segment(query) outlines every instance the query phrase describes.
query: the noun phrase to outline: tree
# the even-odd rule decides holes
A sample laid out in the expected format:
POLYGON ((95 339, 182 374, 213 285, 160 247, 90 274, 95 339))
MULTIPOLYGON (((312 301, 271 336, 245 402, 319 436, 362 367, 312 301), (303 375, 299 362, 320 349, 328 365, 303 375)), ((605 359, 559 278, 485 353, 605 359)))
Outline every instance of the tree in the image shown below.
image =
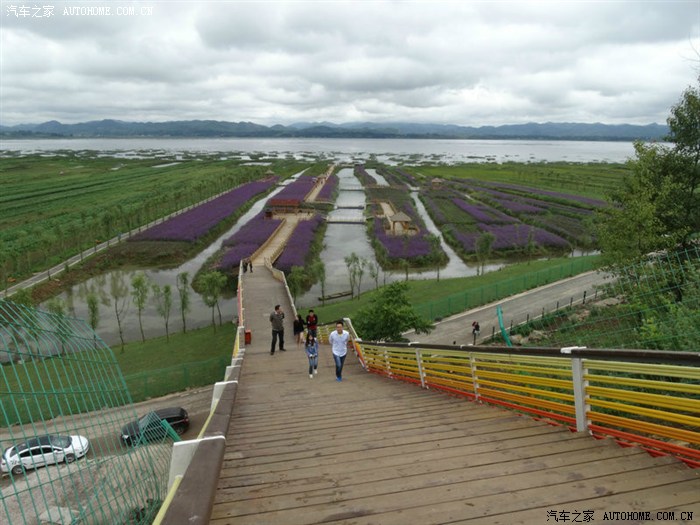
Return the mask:
POLYGON ((413 328, 418 333, 429 333, 432 329, 432 324, 418 316, 406 296, 409 285, 405 282, 395 282, 380 289, 370 301, 370 305, 359 310, 353 322, 360 336, 366 340, 376 340, 393 342, 405 340, 401 334, 413 328))
POLYGON ((439 283, 440 275, 440 267, 442 263, 442 252, 440 238, 439 236, 432 234, 426 236, 431 246, 431 254, 435 260, 436 268, 437 280, 439 283))
POLYGON ((140 331, 143 343, 145 341, 145 336, 142 323, 142 313, 146 306, 150 288, 148 280, 144 273, 141 272, 134 275, 131 280, 131 284, 132 288, 131 293, 134 304, 137 308, 140 331))
POLYGON ((348 276, 351 289, 351 298, 354 297, 354 292, 356 284, 356 276, 355 267, 357 262, 359 258, 355 252, 352 252, 349 256, 345 256, 344 259, 348 272, 348 276))
POLYGON ((322 303, 325 307, 325 294, 326 278, 325 265, 320 259, 313 264, 312 269, 314 275, 318 278, 321 288, 321 293, 322 303))
POLYGON ((178 274, 176 283, 180 300, 182 324, 183 324, 183 333, 186 333, 186 315, 190 309, 190 297, 189 276, 188 272, 183 272, 178 274))
POLYGON ((410 263, 408 259, 403 258, 399 258, 399 263, 400 267, 404 269, 405 273, 405 281, 408 281, 408 271, 410 267, 410 263))
POLYGON ((368 263, 367 259, 363 258, 357 258, 359 259, 355 262, 355 266, 354 270, 356 275, 357 283, 357 297, 359 300, 361 293, 361 285, 363 274, 364 276, 365 269, 368 263))
POLYGON ((306 278, 303 267, 297 266, 293 266, 290 271, 286 278, 290 291, 293 297, 295 302, 298 295, 301 292, 305 278, 306 278))
POLYGON ((671 114, 667 120, 670 132, 668 139, 673 145, 669 147, 665 145, 635 143, 636 158, 629 162, 631 173, 623 182, 622 187, 608 196, 609 207, 599 212, 596 218, 597 232, 604 260, 611 269, 620 269, 641 259, 651 252, 687 247, 693 235, 700 230, 700 98, 700 87, 689 87, 683 94, 680 101, 671 108, 671 114))
POLYGON ((125 343, 123 333, 122 321, 128 310, 129 301, 128 300, 129 292, 123 271, 113 271, 110 275, 110 294, 118 326, 118 330, 121 343, 121 352, 123 352, 125 343))
POLYGON ((46 303, 47 309, 55 316, 52 320, 56 329, 56 334, 61 344, 60 355, 62 356, 66 354, 65 344, 70 336, 70 328, 66 318, 66 307, 64 301, 58 297, 54 297, 46 303))
POLYGON ((368 266, 370 277, 374 280, 375 284, 375 290, 379 288, 378 284, 379 276, 379 271, 380 267, 377 261, 370 261, 368 266))
MULTIPOLYGON (((88 310, 89 323, 94 333, 99 323, 100 316, 99 309, 99 299, 97 295, 93 292, 88 292, 86 299, 88 310)), ((97 346, 96 336, 95 334, 94 341, 95 346, 97 346)))
POLYGON ((162 289, 159 285, 154 283, 152 286, 152 291, 156 306, 156 309, 160 316, 164 319, 166 334, 166 341, 169 341, 169 319, 172 306, 172 287, 169 285, 165 285, 162 289))
POLYGON ((483 232, 477 239, 475 248, 477 257, 481 267, 481 274, 483 274, 486 260, 490 257, 495 236, 490 232, 483 232))
POLYGON ((202 274, 200 281, 202 290, 202 297, 205 305, 212 309, 212 324, 216 332, 215 318, 214 313, 214 308, 218 309, 220 324, 222 324, 221 312, 219 308, 219 300, 221 296, 221 293, 226 283, 226 276, 216 271, 212 271, 202 274))

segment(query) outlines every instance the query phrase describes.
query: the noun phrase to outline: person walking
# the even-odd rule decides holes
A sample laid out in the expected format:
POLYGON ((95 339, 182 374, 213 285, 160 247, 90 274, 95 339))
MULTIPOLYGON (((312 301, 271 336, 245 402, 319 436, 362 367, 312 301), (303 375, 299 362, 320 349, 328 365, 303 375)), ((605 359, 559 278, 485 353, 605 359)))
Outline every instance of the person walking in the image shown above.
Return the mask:
POLYGON ((317 374, 318 358, 318 343, 315 337, 311 334, 307 334, 305 345, 305 350, 308 358, 309 364, 309 378, 313 379, 314 374, 317 374))
POLYGON ((274 355, 278 337, 279 339, 279 351, 287 351, 284 347, 284 326, 283 322, 285 315, 279 304, 274 306, 274 310, 270 315, 270 319, 272 330, 272 338, 270 355, 274 355))
POLYGON ((329 338, 336 368, 336 381, 341 382, 342 380, 342 371, 347 351, 347 344, 349 340, 349 333, 343 329, 343 324, 341 320, 336 323, 336 330, 330 333, 329 338))
POLYGON ((307 328, 309 333, 313 334, 316 339, 318 336, 317 332, 318 318, 312 308, 306 318, 306 322, 307 328))
POLYGON ((304 342, 304 332, 305 322, 301 315, 302 314, 297 314, 297 318, 294 320, 293 329, 294 335, 296 340, 297 348, 304 342))
POLYGON ((475 346, 477 337, 480 333, 480 326, 478 322, 479 321, 474 321, 473 320, 472 325, 473 343, 475 346))

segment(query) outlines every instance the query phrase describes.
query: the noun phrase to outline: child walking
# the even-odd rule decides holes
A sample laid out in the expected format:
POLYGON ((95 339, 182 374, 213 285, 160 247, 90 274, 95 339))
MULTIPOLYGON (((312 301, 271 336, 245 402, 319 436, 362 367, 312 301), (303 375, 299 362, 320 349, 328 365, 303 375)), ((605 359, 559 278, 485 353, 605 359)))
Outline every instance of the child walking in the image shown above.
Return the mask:
POLYGON ((316 339, 312 333, 308 333, 306 338, 305 349, 309 362, 309 378, 312 379, 315 373, 317 375, 318 357, 318 343, 316 339))

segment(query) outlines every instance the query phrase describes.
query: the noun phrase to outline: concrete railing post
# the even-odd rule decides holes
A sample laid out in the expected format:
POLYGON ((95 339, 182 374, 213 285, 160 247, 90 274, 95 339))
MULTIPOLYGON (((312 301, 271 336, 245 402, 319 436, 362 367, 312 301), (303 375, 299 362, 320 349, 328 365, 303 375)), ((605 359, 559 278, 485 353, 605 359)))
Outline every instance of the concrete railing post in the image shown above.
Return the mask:
MULTIPOLYGON (((577 432, 584 432, 588 430, 588 421, 587 414, 590 408, 586 400, 586 391, 588 383, 584 376, 586 372, 584 363, 582 358, 578 357, 572 357, 571 361, 574 398, 575 407, 576 427, 577 432)), ((562 354, 570 354, 572 350, 586 347, 567 347, 560 350, 562 354)))

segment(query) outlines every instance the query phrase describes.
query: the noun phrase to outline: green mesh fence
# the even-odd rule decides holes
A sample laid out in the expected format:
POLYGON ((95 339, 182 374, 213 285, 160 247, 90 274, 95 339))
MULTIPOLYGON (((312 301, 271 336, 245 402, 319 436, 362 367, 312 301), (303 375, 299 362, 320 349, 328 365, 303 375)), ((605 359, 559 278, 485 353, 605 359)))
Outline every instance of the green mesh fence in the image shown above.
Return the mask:
POLYGON ((23 524, 57 523, 104 524, 108 525, 150 523, 165 494, 173 438, 164 432, 156 439, 139 446, 127 446, 121 439, 123 427, 137 419, 126 384, 112 352, 83 321, 0 300, 0 446, 3 452, 2 463, 0 523, 23 524))
POLYGON ((230 363, 230 358, 217 358, 193 363, 187 363, 172 367, 125 376, 124 379, 135 403, 153 397, 159 397, 173 392, 180 391, 193 387, 211 385, 220 380, 223 371, 230 363))
POLYGON ((593 270, 597 261, 588 257, 583 258, 572 258, 568 263, 513 278, 504 280, 494 284, 481 287, 464 292, 453 294, 439 300, 414 306, 415 311, 424 318, 431 320, 436 320, 510 296, 536 287, 541 286, 591 270, 593 270))
POLYGON ((597 301, 591 301, 585 305, 546 314, 544 318, 534 319, 525 325, 515 328, 513 332, 532 337, 534 330, 538 331, 533 344, 549 346, 583 346, 599 348, 616 348, 691 351, 699 351, 700 321, 700 251, 696 246, 679 252, 658 254, 648 257, 645 262, 629 266, 617 272, 611 283, 602 289, 597 301))

